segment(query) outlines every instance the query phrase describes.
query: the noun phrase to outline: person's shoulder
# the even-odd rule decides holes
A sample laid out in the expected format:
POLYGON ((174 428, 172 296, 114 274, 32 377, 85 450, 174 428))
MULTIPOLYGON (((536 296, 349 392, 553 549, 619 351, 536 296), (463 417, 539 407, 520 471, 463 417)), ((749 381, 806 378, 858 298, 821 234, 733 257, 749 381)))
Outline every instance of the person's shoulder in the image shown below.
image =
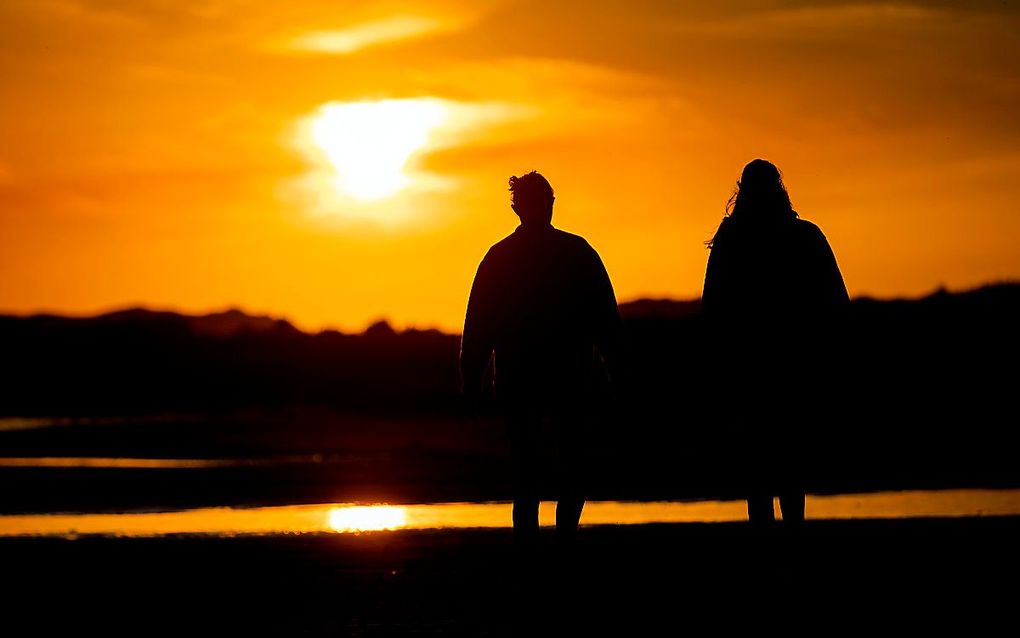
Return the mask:
POLYGON ((485 258, 496 258, 510 250, 512 250, 513 246, 517 241, 517 236, 515 233, 511 233, 491 246, 486 253, 485 258))
POLYGON ((553 235, 557 242, 565 246, 580 251, 589 252, 595 252, 590 243, 582 236, 555 228, 553 228, 553 235))
POLYGON ((713 244, 719 240, 724 239, 739 231, 739 224, 730 215, 726 215, 722 219, 713 238, 713 244))
POLYGON ((480 261, 478 266, 479 272, 484 271, 490 273, 498 272, 505 268, 505 264, 510 258, 509 254, 512 250, 513 236, 511 235, 498 241, 487 250, 480 261))
POLYGON ((802 217, 797 217, 792 222, 795 229, 799 232, 807 234, 821 234, 820 228, 812 222, 802 217))
POLYGON ((824 234, 818 226, 812 222, 800 217, 793 220, 793 225, 795 232, 804 237, 809 239, 826 241, 826 239, 824 234))
POLYGON ((587 239, 579 235, 563 231, 556 230, 560 235, 560 240, 561 244, 564 248, 563 252, 572 256, 572 258, 587 263, 593 268, 604 268, 602 259, 598 252, 587 239))

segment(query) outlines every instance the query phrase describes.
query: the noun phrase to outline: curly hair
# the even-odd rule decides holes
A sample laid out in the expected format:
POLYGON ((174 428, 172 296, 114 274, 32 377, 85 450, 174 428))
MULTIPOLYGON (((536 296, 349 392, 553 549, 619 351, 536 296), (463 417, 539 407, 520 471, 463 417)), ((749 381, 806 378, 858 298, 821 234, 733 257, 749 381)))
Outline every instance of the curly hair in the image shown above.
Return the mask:
POLYGON ((525 202, 544 202, 552 199, 554 194, 551 186, 544 176, 534 170, 521 176, 510 176, 509 181, 509 189, 512 194, 514 203, 525 202))

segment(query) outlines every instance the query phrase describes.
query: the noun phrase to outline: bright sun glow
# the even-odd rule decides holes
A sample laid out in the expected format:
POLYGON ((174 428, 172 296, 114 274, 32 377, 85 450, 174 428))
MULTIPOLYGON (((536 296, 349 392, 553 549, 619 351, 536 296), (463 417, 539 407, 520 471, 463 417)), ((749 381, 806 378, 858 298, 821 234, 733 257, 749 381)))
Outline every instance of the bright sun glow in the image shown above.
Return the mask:
POLYGON ((371 531, 393 529, 403 527, 406 523, 406 513, 405 508, 396 506, 350 506, 330 509, 329 515, 329 527, 338 532, 350 532, 371 531))
POLYGON ((438 151, 464 148, 477 140, 498 134, 499 127, 507 123, 535 116, 535 110, 526 106, 495 102, 461 102, 435 97, 325 103, 297 121, 286 142, 307 161, 307 171, 280 184, 280 199, 298 206, 308 218, 328 228, 345 228, 349 223, 361 229, 399 230, 433 222, 444 208, 439 202, 462 184, 465 174, 437 173, 424 165, 423 158, 438 151))
POLYGON ((448 109, 442 101, 429 99, 409 99, 346 103, 333 103, 324 105, 310 123, 309 133, 312 141, 325 157, 334 172, 333 181, 337 191, 364 202, 383 199, 391 196, 410 185, 412 180, 407 171, 411 158, 428 144, 431 133, 448 119, 448 109))

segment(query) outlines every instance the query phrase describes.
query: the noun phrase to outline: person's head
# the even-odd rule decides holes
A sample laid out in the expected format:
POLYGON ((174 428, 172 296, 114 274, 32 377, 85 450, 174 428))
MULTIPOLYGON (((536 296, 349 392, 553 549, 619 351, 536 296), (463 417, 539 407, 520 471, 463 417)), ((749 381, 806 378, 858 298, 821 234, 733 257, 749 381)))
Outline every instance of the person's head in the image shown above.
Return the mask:
POLYGON ((753 222, 772 222, 796 218, 797 214, 794 210, 780 171, 774 164, 762 159, 755 159, 748 163, 744 168, 735 190, 727 203, 726 209, 729 216, 739 220, 746 219, 753 222))
POLYGON ((519 176, 510 176, 509 181, 509 189, 512 195, 511 207, 525 225, 547 225, 551 222, 554 197, 552 188, 549 183, 542 175, 535 171, 519 176))

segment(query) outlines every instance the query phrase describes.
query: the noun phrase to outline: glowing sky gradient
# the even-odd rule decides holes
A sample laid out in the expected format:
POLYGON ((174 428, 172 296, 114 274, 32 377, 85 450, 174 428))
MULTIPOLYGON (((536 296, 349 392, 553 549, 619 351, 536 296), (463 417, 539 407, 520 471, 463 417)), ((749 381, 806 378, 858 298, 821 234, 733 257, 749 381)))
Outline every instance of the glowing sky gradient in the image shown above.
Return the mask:
POLYGON ((0 128, 0 312, 50 311, 79 314, 138 304, 200 313, 229 306, 291 318, 299 327, 359 329, 380 316, 405 324, 459 330, 473 272, 488 246, 515 228, 505 179, 535 168, 547 175, 557 192, 555 225, 586 236, 602 255, 621 300, 645 296, 690 298, 700 294, 710 238, 743 163, 757 156, 771 159, 784 170, 797 211, 820 225, 835 250, 851 293, 893 297, 1020 277, 1020 117, 1020 8, 1004 2, 850 2, 801 0, 485 2, 169 1, 8 0, 0 4, 0 69, 4 82, 0 128), (302 135, 315 115, 376 101, 441 105, 444 117, 417 130, 424 140, 396 170, 397 189, 360 198, 332 197, 328 171, 302 135))

